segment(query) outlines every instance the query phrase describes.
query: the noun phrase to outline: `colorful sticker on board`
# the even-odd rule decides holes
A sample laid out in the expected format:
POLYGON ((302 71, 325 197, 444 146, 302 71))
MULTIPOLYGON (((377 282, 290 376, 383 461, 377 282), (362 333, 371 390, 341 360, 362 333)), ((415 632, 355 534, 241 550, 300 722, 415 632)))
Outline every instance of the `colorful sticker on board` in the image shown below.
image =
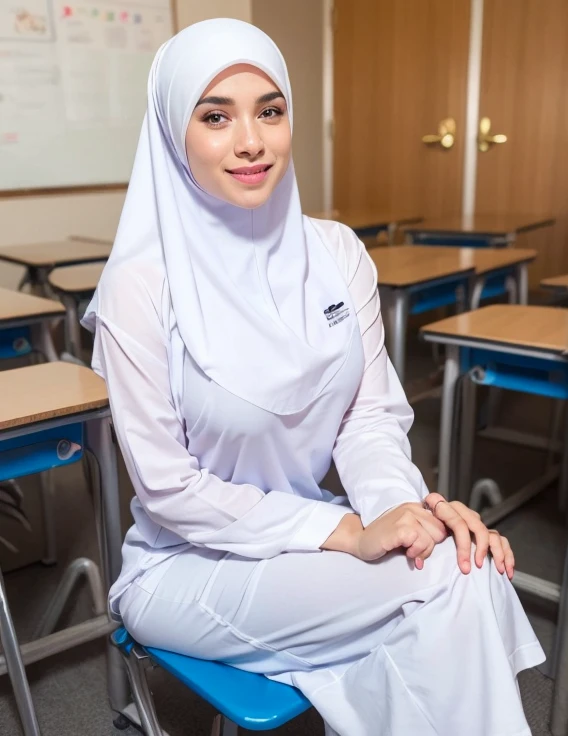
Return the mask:
POLYGON ((123 22, 127 22, 129 17, 129 13, 126 11, 122 11, 119 16, 121 21, 123 22))
POLYGON ((73 13, 73 9, 69 6, 63 6, 62 11, 62 16, 63 18, 72 17, 73 13))

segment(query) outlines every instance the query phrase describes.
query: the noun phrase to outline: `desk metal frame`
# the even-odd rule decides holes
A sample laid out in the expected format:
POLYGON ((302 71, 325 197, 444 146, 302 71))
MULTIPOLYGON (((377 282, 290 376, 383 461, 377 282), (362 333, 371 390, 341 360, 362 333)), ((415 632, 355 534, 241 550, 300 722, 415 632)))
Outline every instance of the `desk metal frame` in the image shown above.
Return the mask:
MULTIPOLYGON (((7 429, 0 431, 0 447, 3 440, 34 435, 48 429, 57 428, 71 424, 84 423, 86 435, 86 446, 98 464, 101 488, 94 491, 100 495, 98 526, 105 586, 107 590, 120 573, 122 561, 121 552, 122 539, 116 452, 110 418, 110 408, 101 409, 71 414, 44 421, 7 429)), ((117 627, 105 613, 80 624, 19 646, 7 602, 0 570, 0 636, 5 654, 0 657, 0 674, 8 673, 13 687, 17 705, 25 736, 39 736, 40 732, 32 701, 25 671, 25 664, 31 663, 107 634, 117 627)), ((118 650, 108 644, 108 682, 111 707, 118 711, 129 701, 129 687, 118 650)))
MULTIPOLYGON (((458 306, 458 311, 463 310, 467 304, 471 310, 478 308, 484 286, 488 278, 498 275, 510 276, 514 280, 515 288, 509 290, 509 303, 528 304, 528 262, 505 266, 476 275, 472 270, 422 282, 418 284, 399 286, 379 285, 381 299, 386 311, 387 332, 386 336, 389 355, 400 380, 404 385, 406 358, 406 343, 408 316, 412 313, 412 298, 419 294, 441 286, 446 286, 449 294, 453 289, 455 297, 454 301, 458 306), (464 299, 460 298, 460 289, 465 289, 464 299)), ((443 304, 441 302, 432 306, 433 309, 443 304)))
MULTIPOLYGON (((438 491, 450 499, 456 495, 452 486, 452 443, 456 392, 458 381, 468 366, 461 358, 460 350, 469 349, 506 355, 510 358, 517 355, 520 363, 527 359, 549 364, 551 372, 560 366, 565 369, 568 358, 556 352, 500 343, 494 343, 471 338, 425 333, 422 338, 428 342, 446 345, 446 355, 442 396, 439 457, 438 491)), ((568 549, 564 564, 563 582, 560 589, 549 581, 522 573, 516 573, 513 582, 515 587, 559 604, 556 638, 552 660, 552 668, 555 675, 555 684, 551 723, 551 729, 554 736, 566 736, 568 729, 568 630, 568 549)), ((535 482, 527 499, 550 483, 560 474, 560 503, 565 507, 568 495, 568 427, 567 423, 563 456, 560 468, 551 468, 543 477, 535 482)), ((461 461, 467 465, 470 461, 473 433, 470 428, 461 442, 468 447, 461 447, 461 461)), ((471 393, 468 394, 462 411, 468 424, 472 418, 471 393)), ((462 500, 466 501, 464 483, 460 483, 462 500)), ((501 512, 492 522, 504 517, 501 512)))

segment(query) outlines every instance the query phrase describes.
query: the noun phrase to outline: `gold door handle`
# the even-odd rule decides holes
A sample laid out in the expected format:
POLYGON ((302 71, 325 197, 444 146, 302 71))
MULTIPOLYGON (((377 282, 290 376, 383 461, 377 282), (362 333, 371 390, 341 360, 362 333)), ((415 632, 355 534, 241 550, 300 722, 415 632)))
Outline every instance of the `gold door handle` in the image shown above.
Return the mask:
POLYGON ((480 152, 487 152, 492 145, 505 143, 507 140, 507 136, 503 134, 490 135, 491 121, 488 117, 484 117, 480 121, 479 125, 478 148, 480 152))
POLYGON ((426 135, 422 137, 422 142, 426 144, 438 144, 445 149, 449 149, 455 144, 456 121, 452 118, 446 118, 439 123, 437 135, 432 134, 426 135))

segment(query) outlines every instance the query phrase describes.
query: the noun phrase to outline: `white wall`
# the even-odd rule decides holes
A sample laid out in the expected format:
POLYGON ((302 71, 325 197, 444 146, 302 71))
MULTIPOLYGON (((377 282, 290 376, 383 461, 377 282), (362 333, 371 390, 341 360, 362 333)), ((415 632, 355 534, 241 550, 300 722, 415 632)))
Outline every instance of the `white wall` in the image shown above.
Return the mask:
POLYGON ((252 22, 268 34, 280 48, 287 63, 293 95, 294 115, 293 150, 295 167, 302 204, 304 211, 321 211, 323 207, 323 146, 322 142, 323 118, 323 0, 252 0, 252 22))
MULTIPOLYGON (((86 235, 94 237, 112 238, 116 230, 124 198, 125 191, 110 191, 104 192, 2 198, 0 193, 0 245, 29 243, 65 238, 71 235, 86 235)), ((177 0, 177 27, 182 28, 192 23, 212 17, 231 17, 251 21, 251 0, 177 0)), ((20 268, 0 262, 0 286, 15 288, 21 274, 20 268)))

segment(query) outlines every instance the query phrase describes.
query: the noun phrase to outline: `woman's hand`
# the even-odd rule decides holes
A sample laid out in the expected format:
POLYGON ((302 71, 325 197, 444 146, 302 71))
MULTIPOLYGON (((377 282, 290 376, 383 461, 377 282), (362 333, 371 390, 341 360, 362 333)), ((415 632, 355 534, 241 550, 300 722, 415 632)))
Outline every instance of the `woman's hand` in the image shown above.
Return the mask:
POLYGON ((425 498, 425 503, 437 520, 441 521, 452 533, 456 543, 458 558, 458 565, 463 573, 469 573, 471 568, 470 561, 471 557, 472 533, 475 539, 476 545, 475 562, 477 567, 481 567, 485 558, 490 550, 498 571, 502 574, 506 572, 509 579, 513 579, 515 562, 511 547, 507 539, 499 534, 496 530, 489 530, 483 523, 479 514, 458 501, 447 502, 439 493, 431 493, 425 498))
POLYGON ((424 560, 430 556, 436 544, 442 542, 448 535, 445 525, 419 503, 405 503, 390 510, 375 520, 360 532, 358 536, 352 553, 361 559, 370 562, 381 558, 389 552, 398 548, 405 548, 407 557, 414 560, 417 568, 422 569, 424 564, 424 560))

